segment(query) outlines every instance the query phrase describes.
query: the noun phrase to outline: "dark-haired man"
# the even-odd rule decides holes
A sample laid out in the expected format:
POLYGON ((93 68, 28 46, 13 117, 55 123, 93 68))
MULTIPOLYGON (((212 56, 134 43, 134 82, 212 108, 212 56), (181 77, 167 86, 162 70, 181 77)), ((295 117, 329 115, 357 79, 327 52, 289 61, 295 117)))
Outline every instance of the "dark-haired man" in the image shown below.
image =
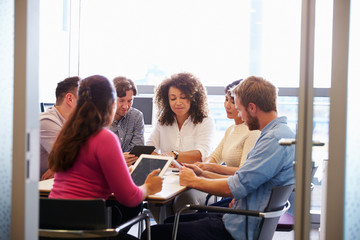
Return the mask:
POLYGON ((114 85, 117 95, 117 107, 115 115, 114 120, 110 128, 119 138, 121 145, 122 150, 124 154, 128 167, 138 158, 128 153, 130 152, 135 145, 144 145, 144 122, 143 113, 137 109, 132 108, 133 101, 133 97, 137 95, 137 89, 133 81, 124 77, 116 77, 113 81, 114 85))
MULTIPOLYGON (((193 164, 188 164, 180 170, 180 184, 192 188, 219 196, 230 197, 234 198, 229 207, 238 209, 264 211, 269 199, 273 187, 289 185, 295 182, 294 176, 293 163, 295 159, 295 146, 280 146, 278 142, 281 138, 295 138, 294 134, 287 125, 285 117, 278 117, 276 105, 277 90, 275 86, 261 77, 251 76, 238 85, 234 90, 235 100, 235 105, 240 115, 251 130, 261 130, 261 135, 253 148, 248 154, 247 159, 242 167, 232 176, 226 179, 209 179, 201 177, 202 171, 193 164)), ((237 215, 213 213, 197 213, 180 218, 177 239, 189 240, 234 239, 258 239, 261 219, 237 215)), ((151 227, 152 238, 159 240, 171 238, 173 224, 171 219, 166 219, 165 224, 155 225, 151 227)), ((147 235, 143 234, 142 239, 147 235)))
POLYGON ((51 149, 55 141, 57 136, 65 122, 70 115, 73 109, 75 109, 78 95, 77 94, 80 78, 76 76, 74 77, 70 77, 58 83, 55 93, 56 97, 56 104, 52 107, 48 108, 46 112, 40 114, 40 176, 42 180, 48 179, 53 177, 54 173, 48 169, 48 156, 51 149))

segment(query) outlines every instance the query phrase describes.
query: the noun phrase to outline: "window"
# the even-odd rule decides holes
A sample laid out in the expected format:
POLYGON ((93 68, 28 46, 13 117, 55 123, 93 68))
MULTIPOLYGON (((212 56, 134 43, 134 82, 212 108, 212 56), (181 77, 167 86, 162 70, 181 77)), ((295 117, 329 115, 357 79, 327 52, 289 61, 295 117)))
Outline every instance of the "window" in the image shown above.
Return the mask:
POLYGON ((217 1, 196 1, 188 0, 175 2, 165 0, 145 1, 88 0, 81 2, 79 67, 81 76, 87 76, 100 73, 108 77, 112 78, 118 75, 124 75, 134 80, 138 84, 148 84, 155 85, 167 76, 178 72, 187 71, 195 74, 208 86, 218 86, 249 75, 262 75, 275 82, 278 86, 297 87, 299 79, 300 25, 300 1, 240 1, 234 0, 225 2, 217 1))
POLYGON ((69 44, 70 36, 70 10, 69 1, 57 0, 52 1, 40 1, 40 34, 39 75, 39 102, 55 102, 55 90, 57 82, 62 80, 69 76, 69 54, 70 48, 69 44))

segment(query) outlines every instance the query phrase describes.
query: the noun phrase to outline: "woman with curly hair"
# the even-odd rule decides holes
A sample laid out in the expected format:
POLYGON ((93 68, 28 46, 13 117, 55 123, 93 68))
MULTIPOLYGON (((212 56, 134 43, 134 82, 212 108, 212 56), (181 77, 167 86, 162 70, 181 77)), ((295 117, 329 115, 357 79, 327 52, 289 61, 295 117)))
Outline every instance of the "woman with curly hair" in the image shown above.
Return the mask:
MULTIPOLYGON (((189 73, 180 73, 171 76, 163 81, 157 88, 155 92, 155 103, 158 109, 158 121, 146 144, 155 146, 158 154, 168 155, 173 156, 179 163, 190 163, 201 162, 212 152, 212 146, 215 130, 215 125, 212 119, 208 115, 208 110, 206 90, 200 81, 193 75, 189 73)), ((177 209, 188 203, 199 204, 203 204, 205 201, 206 194, 197 190, 191 189, 175 199, 174 203, 172 208, 167 207, 167 216, 174 214, 177 209)), ((160 210, 152 204, 148 205, 156 221, 159 222, 158 214, 160 210)))
POLYGON ((156 146, 156 153, 173 156, 178 162, 185 163, 191 163, 200 162, 211 153, 212 147, 212 143, 215 131, 215 126, 213 121, 208 115, 208 108, 206 90, 200 81, 193 75, 189 73, 180 73, 171 76, 163 81, 157 88, 155 92, 155 102, 158 112, 158 121, 146 144, 156 146))

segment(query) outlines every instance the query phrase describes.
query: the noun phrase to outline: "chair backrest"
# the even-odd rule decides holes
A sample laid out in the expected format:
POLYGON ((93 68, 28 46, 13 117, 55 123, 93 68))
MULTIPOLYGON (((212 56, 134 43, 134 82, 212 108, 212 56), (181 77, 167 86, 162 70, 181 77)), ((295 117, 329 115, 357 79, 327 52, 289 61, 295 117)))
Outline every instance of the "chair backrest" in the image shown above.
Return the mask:
POLYGON ((82 200, 78 199, 74 200, 64 199, 58 199, 40 198, 40 205, 39 224, 40 228, 45 229, 63 229, 76 230, 103 229, 107 228, 107 220, 105 200, 101 199, 90 199, 82 200))
MULTIPOLYGON (((273 189, 267 206, 264 212, 267 212, 281 210, 285 205, 294 189, 294 185, 286 185, 288 186, 284 186, 274 187, 273 189)), ((276 217, 274 218, 265 218, 262 220, 260 233, 258 239, 272 239, 280 217, 276 217)))
POLYGON ((41 102, 40 105, 40 111, 41 113, 46 111, 47 109, 47 108, 51 107, 55 105, 54 103, 49 103, 41 102))
POLYGON ((152 125, 153 111, 153 98, 151 97, 138 97, 138 96, 133 98, 133 103, 132 107, 133 107, 139 110, 143 113, 144 120, 144 124, 147 125, 152 125))

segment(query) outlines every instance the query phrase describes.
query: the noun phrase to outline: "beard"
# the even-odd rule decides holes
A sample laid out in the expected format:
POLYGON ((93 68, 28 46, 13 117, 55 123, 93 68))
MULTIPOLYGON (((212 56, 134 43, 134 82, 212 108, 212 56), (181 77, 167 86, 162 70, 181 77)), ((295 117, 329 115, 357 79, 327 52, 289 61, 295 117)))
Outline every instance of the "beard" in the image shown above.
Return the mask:
POLYGON ((257 117, 252 117, 248 111, 247 113, 248 121, 246 123, 248 126, 249 130, 258 130, 260 129, 259 120, 257 117))

